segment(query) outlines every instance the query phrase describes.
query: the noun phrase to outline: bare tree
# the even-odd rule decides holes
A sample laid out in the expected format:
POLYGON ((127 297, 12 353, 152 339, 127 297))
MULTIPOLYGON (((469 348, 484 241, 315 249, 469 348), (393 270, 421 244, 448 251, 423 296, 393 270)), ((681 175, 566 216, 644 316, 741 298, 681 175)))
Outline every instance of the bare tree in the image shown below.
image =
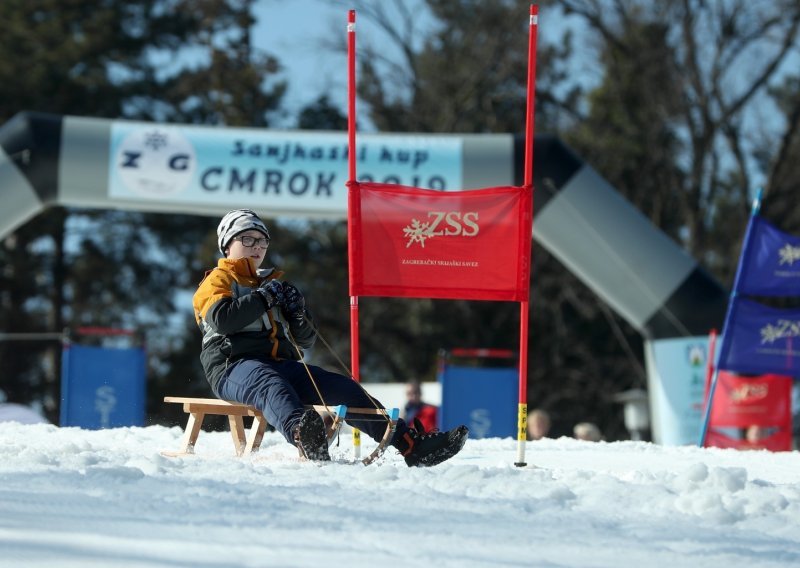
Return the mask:
POLYGON ((787 79, 784 85, 772 90, 773 96, 786 117, 786 128, 784 134, 776 140, 772 137, 764 136, 764 166, 769 168, 769 178, 765 186, 767 198, 764 204, 764 214, 777 222, 782 229, 796 234, 800 233, 800 212, 796 206, 798 193, 800 189, 800 77, 796 75, 787 79))
MULTIPOLYGON (((671 58, 662 63, 680 70, 675 78, 679 110, 673 117, 675 130, 684 142, 680 165, 686 173, 679 191, 675 195, 684 226, 681 234, 685 245, 692 254, 707 261, 714 259, 707 253, 715 247, 708 241, 716 222, 725 222, 717 215, 720 202, 734 206, 725 208, 726 213, 738 212, 739 226, 748 212, 749 198, 754 186, 780 173, 777 163, 771 171, 756 159, 759 148, 756 129, 765 127, 763 105, 769 105, 768 89, 782 78, 796 59, 800 26, 800 4, 792 0, 759 3, 737 0, 658 2, 654 3, 637 0, 616 0, 612 3, 599 0, 556 0, 566 13, 580 16, 605 49, 611 47, 625 51, 630 59, 640 56, 625 40, 626 30, 643 22, 661 22, 667 26, 671 58)), ((788 144, 798 126, 790 120, 785 135, 773 131, 772 135, 788 144)))

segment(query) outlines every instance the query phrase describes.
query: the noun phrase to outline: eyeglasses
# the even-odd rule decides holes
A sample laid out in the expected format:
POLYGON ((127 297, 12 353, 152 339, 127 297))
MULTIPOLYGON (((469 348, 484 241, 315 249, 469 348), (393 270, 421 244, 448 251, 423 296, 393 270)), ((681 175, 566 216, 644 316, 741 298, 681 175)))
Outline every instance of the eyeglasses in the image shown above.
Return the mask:
POLYGON ((269 240, 264 237, 240 236, 242 237, 235 237, 234 240, 240 241, 244 247, 253 247, 257 245, 261 247, 266 249, 269 245, 269 240))

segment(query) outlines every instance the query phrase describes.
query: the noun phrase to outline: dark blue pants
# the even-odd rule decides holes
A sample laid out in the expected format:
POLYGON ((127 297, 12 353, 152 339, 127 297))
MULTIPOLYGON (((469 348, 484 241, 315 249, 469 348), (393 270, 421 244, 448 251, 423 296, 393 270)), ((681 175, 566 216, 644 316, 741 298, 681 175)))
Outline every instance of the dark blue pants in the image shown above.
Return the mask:
MULTIPOLYGON (((322 402, 302 362, 287 360, 275 360, 267 358, 249 358, 238 360, 230 364, 217 385, 217 393, 220 398, 250 405, 260 410, 266 418, 290 443, 294 443, 292 432, 304 411, 304 405, 318 405, 322 402)), ((373 403, 358 383, 350 378, 316 366, 307 365, 326 404, 332 407, 341 404, 351 407, 374 408, 374 404, 382 406, 377 400, 373 403)), ((348 412, 346 422, 351 426, 357 428, 377 441, 381 440, 385 432, 387 423, 381 415, 352 415, 348 412)), ((400 419, 397 426, 395 439, 408 429, 400 419)))

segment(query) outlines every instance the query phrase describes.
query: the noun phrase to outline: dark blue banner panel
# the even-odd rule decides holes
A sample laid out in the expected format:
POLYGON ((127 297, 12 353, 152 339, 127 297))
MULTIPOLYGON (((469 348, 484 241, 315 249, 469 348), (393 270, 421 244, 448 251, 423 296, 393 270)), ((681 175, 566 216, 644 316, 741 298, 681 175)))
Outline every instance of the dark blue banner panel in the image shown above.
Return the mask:
POLYGON ((481 368, 450 366, 445 366, 439 377, 442 388, 442 405, 439 412, 440 430, 448 430, 462 424, 468 425, 470 432, 470 438, 509 437, 516 438, 517 432, 518 388, 519 374, 517 368, 481 368))
POLYGON ((144 348, 114 349, 73 345, 64 348, 62 364, 62 392, 60 426, 75 426, 87 429, 98 429, 131 426, 143 426, 145 417, 145 353, 144 348))

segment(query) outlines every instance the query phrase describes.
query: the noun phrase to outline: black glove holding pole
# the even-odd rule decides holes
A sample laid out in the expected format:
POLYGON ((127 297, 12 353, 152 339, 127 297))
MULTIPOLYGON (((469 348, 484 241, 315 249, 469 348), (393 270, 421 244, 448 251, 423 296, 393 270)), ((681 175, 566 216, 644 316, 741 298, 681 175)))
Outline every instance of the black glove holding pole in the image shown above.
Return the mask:
POLYGON ((302 322, 305 315, 305 300, 303 295, 298 288, 289 282, 285 282, 282 286, 282 303, 280 304, 286 318, 302 322))
POLYGON ((262 283, 254 292, 260 295, 265 306, 265 309, 268 310, 275 306, 283 306, 285 301, 284 298, 285 294, 283 284, 279 281, 273 279, 262 283))

